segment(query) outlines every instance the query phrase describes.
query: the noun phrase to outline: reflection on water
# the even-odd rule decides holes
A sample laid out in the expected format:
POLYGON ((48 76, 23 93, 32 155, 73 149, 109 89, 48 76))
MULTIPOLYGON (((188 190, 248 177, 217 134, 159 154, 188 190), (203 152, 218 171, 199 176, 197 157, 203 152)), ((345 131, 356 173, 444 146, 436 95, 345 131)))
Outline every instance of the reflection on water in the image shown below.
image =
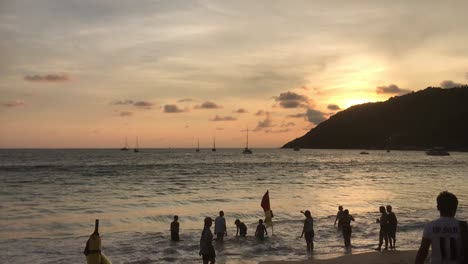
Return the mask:
POLYGON ((241 259, 255 260, 278 259, 307 259, 304 240, 298 238, 301 232, 303 217, 299 210, 309 209, 314 217, 316 233, 314 257, 322 258, 345 253, 341 236, 333 226, 337 206, 341 204, 355 217, 352 241, 352 253, 370 250, 376 247, 379 227, 375 223, 380 205, 392 204, 400 223, 397 242, 400 248, 415 248, 419 242, 424 222, 436 217, 435 198, 440 191, 448 190, 456 194, 460 201, 459 216, 468 219, 468 153, 453 153, 448 157, 427 156, 422 152, 370 151, 370 155, 358 155, 359 151, 347 150, 255 150, 255 154, 246 156, 238 150, 203 151, 196 153, 192 150, 142 150, 138 153, 113 150, 0 150, 0 244, 6 255, 6 261, 21 263, 78 263, 83 261, 82 251, 88 235, 93 231, 94 219, 100 218, 105 253, 116 263, 191 262, 199 260, 198 243, 204 216, 216 216, 219 210, 225 210, 228 227, 227 241, 222 245, 216 245, 219 263, 234 263, 241 259), (258 218, 263 218, 260 201, 266 189, 270 189, 270 198, 275 217, 275 235, 260 244, 253 237, 236 238, 234 221, 237 217, 248 225, 248 235, 253 235, 258 218), (180 216, 182 242, 173 244, 169 240, 169 225, 174 214, 180 216))

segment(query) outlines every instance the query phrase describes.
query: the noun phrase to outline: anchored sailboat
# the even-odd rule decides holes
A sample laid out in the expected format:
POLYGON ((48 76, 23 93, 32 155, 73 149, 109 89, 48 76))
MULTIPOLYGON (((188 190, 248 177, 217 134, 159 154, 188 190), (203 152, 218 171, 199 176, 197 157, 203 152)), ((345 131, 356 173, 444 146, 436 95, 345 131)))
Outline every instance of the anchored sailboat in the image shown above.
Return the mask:
POLYGON ((128 151, 129 150, 127 137, 125 137, 125 143, 124 147, 123 147, 119 150, 124 151, 128 151))
POLYGON ((244 150, 243 149, 243 154, 251 154, 253 153, 252 150, 249 149, 248 144, 248 128, 246 131, 246 146, 244 150))
POLYGON ((134 152, 139 152, 139 146, 138 137, 136 137, 136 142, 134 152))
POLYGON ((212 152, 216 152, 217 151, 216 148, 215 141, 215 137, 213 137, 213 145, 212 152))

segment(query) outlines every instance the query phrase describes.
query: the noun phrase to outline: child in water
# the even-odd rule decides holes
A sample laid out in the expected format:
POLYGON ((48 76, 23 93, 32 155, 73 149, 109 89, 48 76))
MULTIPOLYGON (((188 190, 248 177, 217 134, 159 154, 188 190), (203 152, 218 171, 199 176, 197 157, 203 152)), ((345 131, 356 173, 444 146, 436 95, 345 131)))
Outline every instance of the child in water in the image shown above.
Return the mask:
POLYGON ((174 241, 179 241, 179 226, 178 217, 176 214, 174 217, 174 221, 173 222, 172 221, 170 226, 171 236, 171 240, 174 241))
POLYGON ((235 222, 236 228, 237 226, 236 236, 238 236, 240 231, 240 236, 243 237, 245 237, 247 232, 247 228, 245 224, 238 219, 236 219, 235 222))
POLYGON ((262 219, 259 219, 259 223, 256 230, 255 235, 257 238, 263 241, 265 237, 265 235, 268 235, 267 230, 264 224, 262 219))

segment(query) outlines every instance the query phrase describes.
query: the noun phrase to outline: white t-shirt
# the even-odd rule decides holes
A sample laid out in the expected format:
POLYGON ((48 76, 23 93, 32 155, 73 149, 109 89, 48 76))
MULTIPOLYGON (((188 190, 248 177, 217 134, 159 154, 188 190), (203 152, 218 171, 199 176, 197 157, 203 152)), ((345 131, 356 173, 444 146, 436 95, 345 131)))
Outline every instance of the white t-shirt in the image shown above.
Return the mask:
POLYGON ((432 252, 431 263, 444 264, 460 264, 463 258, 463 251, 461 235, 458 221, 454 218, 448 217, 441 217, 438 219, 430 222, 424 227, 423 238, 431 240, 432 252))

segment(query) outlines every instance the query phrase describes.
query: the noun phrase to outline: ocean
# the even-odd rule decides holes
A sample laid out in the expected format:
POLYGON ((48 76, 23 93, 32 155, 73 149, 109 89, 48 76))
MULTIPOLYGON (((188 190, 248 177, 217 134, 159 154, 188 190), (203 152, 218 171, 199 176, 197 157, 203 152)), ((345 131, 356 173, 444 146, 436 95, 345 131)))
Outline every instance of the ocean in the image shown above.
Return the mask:
POLYGON ((116 149, 76 149, 14 150, 2 149, 0 153, 0 248, 3 253, 0 263, 85 263, 83 252, 88 237, 93 232, 95 219, 100 219, 100 231, 104 253, 115 263, 202 263, 198 254, 200 237, 205 216, 216 217, 220 210, 224 210, 229 234, 223 243, 214 242, 217 255, 217 263, 254 263, 265 260, 324 258, 373 250, 377 246, 379 226, 376 222, 379 206, 391 204, 398 218, 397 248, 402 249, 418 249, 424 225, 427 221, 438 217, 435 200, 439 192, 447 190, 457 195, 459 200, 458 218, 468 220, 468 153, 453 152, 447 157, 427 156, 423 151, 391 151, 369 150, 369 155, 360 155, 358 150, 327 150, 253 149, 253 155, 243 155, 241 149, 218 149, 217 153, 205 148, 198 153, 193 149, 142 149, 139 153, 121 151, 116 149), (258 220, 265 217, 259 203, 268 189, 274 217, 274 232, 262 243, 253 238, 258 220), (339 204, 350 211, 354 218, 351 250, 344 250, 341 234, 333 225, 339 204), (300 238, 304 218, 300 210, 310 210, 314 219, 315 235, 315 249, 312 255, 307 254, 305 240, 300 238), (169 225, 175 215, 179 216, 181 242, 170 242, 169 225), (247 238, 236 238, 234 222, 237 218, 247 224, 247 238))

